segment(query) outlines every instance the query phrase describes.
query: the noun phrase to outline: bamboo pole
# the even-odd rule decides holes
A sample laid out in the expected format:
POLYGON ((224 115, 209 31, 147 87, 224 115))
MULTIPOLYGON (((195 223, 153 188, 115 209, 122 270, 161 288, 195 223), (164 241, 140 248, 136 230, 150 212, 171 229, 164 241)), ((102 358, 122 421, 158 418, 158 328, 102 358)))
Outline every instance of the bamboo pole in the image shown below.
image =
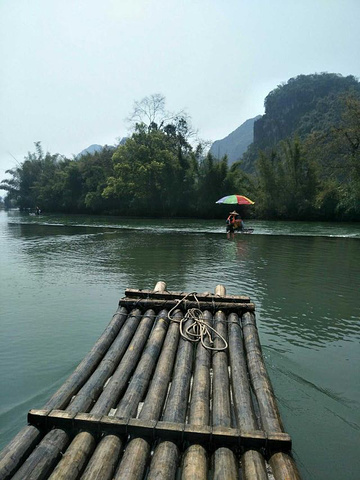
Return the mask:
MULTIPOLYGON (((56 445, 62 452, 68 446, 70 439, 66 433, 58 429, 55 429, 47 434, 37 448, 26 460, 20 469, 19 478, 41 478, 47 475, 56 463, 58 459, 57 451, 55 448, 56 445), (42 462, 37 462, 38 466, 34 463, 38 457, 38 451, 42 444, 46 445, 49 443, 55 447, 51 449, 46 448, 43 454, 44 457, 42 462)), ((135 354, 142 346, 146 339, 146 336, 152 325, 154 314, 150 309, 144 316, 140 322, 132 342, 135 346, 129 356, 135 364, 136 359, 132 358, 135 354)), ((132 371, 128 371, 129 366, 128 363, 124 362, 125 354, 117 371, 118 372, 121 366, 127 365, 121 370, 125 370, 122 381, 124 386, 132 371), (125 374, 126 371, 128 376, 125 374)), ((92 412, 92 413, 107 414, 111 407, 111 403, 108 410, 92 412)), ((129 321, 133 320, 133 316, 127 320, 129 321)), ((129 353, 130 346, 127 351, 129 353)))
POLYGON ((102 415, 107 414, 118 402, 136 365, 138 359, 147 340, 155 318, 155 312, 152 310, 148 310, 144 315, 130 343, 128 348, 121 361, 119 366, 113 375, 91 410, 91 413, 102 415))
MULTIPOLYGON (((138 418, 145 420, 158 420, 162 412, 173 367, 179 339, 179 324, 171 321, 159 359, 141 411, 138 418)), ((150 444, 146 439, 140 438, 132 438, 126 448, 125 452, 115 476, 115 480, 138 480, 142 479, 150 452, 150 444)), ((182 317, 182 313, 178 311, 174 316, 179 322, 182 317)))
MULTIPOLYGON (((127 315, 127 311, 124 307, 119 307, 108 325, 101 336, 90 351, 66 381, 55 393, 45 405, 43 409, 59 409, 64 407, 90 376, 117 335, 123 325, 127 315)), ((10 477, 20 466, 43 436, 43 434, 36 428, 32 426, 25 426, 3 450, 0 455, 0 478, 5 480, 10 477)))
MULTIPOLYGON (((210 389, 211 385, 210 376, 211 350, 207 349, 199 342, 197 345, 193 383, 190 406, 189 423, 193 425, 209 425, 210 395, 210 389)), ((200 445, 190 445, 186 451, 183 458, 182 473, 182 480, 197 480, 206 479, 208 474, 207 453, 204 447, 200 445)), ((203 311, 203 319, 208 325, 212 326, 212 314, 208 311, 203 311)))
MULTIPOLYGON (((209 425, 209 418, 210 414, 209 410, 210 400, 210 375, 211 351, 207 349, 200 343, 198 342, 196 352, 195 365, 192 391, 190 407, 189 423, 196 425, 209 425)), ((212 326, 212 314, 208 311, 204 311, 202 317, 206 324, 212 326)))
POLYGON ((263 358, 254 315, 247 312, 242 318, 242 322, 247 361, 251 380, 258 403, 261 417, 262 424, 266 432, 274 432, 278 433, 283 431, 283 427, 273 390, 268 376, 263 358))
POLYGON ((226 295, 226 289, 224 285, 220 284, 215 287, 215 295, 222 297, 225 297, 226 295))
MULTIPOLYGON (((214 427, 218 426, 227 427, 231 427, 231 409, 229 383, 228 364, 227 351, 214 351, 212 356, 213 372, 213 401, 212 422, 214 427)), ((238 470, 236 458, 232 450, 223 447, 216 450, 213 457, 214 469, 214 480, 223 480, 224 478, 233 479, 238 479, 238 470)), ((227 339, 227 327, 225 314, 219 310, 215 315, 214 320, 214 329, 221 334, 223 338, 227 339)), ((215 337, 215 347, 219 348, 223 346, 219 337, 215 337)))
POLYGON ((85 470, 80 480, 103 480, 112 478, 117 464, 121 449, 122 443, 118 437, 114 435, 108 435, 101 440, 101 441, 98 445, 85 470))
POLYGON ((166 283, 163 281, 158 281, 155 286, 153 292, 156 293, 164 293, 166 290, 166 283))
MULTIPOLYGON (((177 349, 179 341, 179 324, 171 321, 160 357, 143 406, 139 416, 140 419, 149 420, 159 420, 166 398, 167 391, 177 352, 177 349)), ((174 316, 179 322, 183 315, 179 310, 174 316)))
MULTIPOLYGON (((203 310, 208 309, 213 311, 217 310, 230 311, 228 312, 236 311, 239 313, 243 313, 247 311, 254 311, 255 307, 254 303, 246 302, 241 303, 234 302, 218 301, 220 300, 215 301, 210 297, 205 300, 196 301, 190 297, 186 300, 186 304, 184 303, 182 308, 190 309, 193 308, 200 308, 203 310)), ((132 298, 124 298, 119 301, 120 305, 129 309, 134 308, 150 309, 151 308, 156 310, 161 309, 171 309, 178 304, 178 298, 170 299, 144 298, 140 299, 132 298)))
POLYGON ((35 426, 28 425, 19 432, 1 452, 0 463, 0 479, 5 480, 9 479, 15 471, 39 442, 43 435, 35 426))
MULTIPOLYGON (((190 385, 192 366, 193 343, 181 337, 179 344, 172 382, 167 402, 165 408, 163 420, 167 422, 185 422, 190 385)), ((151 462, 148 476, 148 480, 166 479, 168 480, 174 478, 179 455, 178 447, 172 442, 160 442, 156 448, 151 462)), ((185 325, 185 331, 188 325, 189 320, 185 325)))
POLYGON ((182 473, 181 480, 199 480, 208 478, 208 458, 206 450, 202 445, 194 444, 189 446, 185 453, 183 458, 182 469, 182 473))
MULTIPOLYGON (((63 409, 72 397, 82 386, 95 370, 112 343, 118 334, 128 316, 128 311, 120 306, 114 315, 112 320, 106 328, 104 332, 89 353, 70 376, 67 380, 50 399, 45 405, 43 409, 63 409)), ((133 316, 137 315, 136 311, 133 315, 133 316)))
POLYGON ((82 412, 87 412, 88 410, 94 403, 100 394, 105 383, 112 374, 123 356, 139 324, 141 317, 141 311, 135 310, 125 323, 120 333, 110 347, 99 366, 66 409, 66 411, 73 413, 82 412))
MULTIPOLYGON (((115 406, 123 392, 140 356, 153 324, 155 314, 152 310, 148 310, 144 316, 118 368, 91 411, 91 413, 102 415, 107 414, 113 406, 115 406)), ((123 444, 122 439, 114 435, 106 435, 99 443, 81 479, 84 480, 94 480, 100 478, 103 480, 111 479, 113 477, 118 460, 123 444), (104 463, 108 463, 107 467, 104 463)))
POLYGON ((88 460, 89 455, 94 451, 96 442, 93 436, 87 432, 82 432, 77 435, 68 448, 61 460, 57 465, 52 474, 49 478, 53 479, 62 480, 76 479, 83 470, 88 460))
POLYGON ((129 418, 134 416, 137 410, 140 401, 144 394, 149 382, 159 356, 169 323, 167 316, 167 310, 163 310, 157 317, 156 323, 154 328, 152 331, 149 339, 129 385, 117 408, 115 416, 118 418, 129 418))
MULTIPOLYGON (((258 403, 261 416, 261 421, 266 432, 271 433, 280 433, 284 431, 282 423, 270 380, 268 376, 262 354, 261 347, 256 325, 255 317, 252 313, 248 312, 242 316, 242 322, 245 347, 250 377, 258 403)), ((300 479, 300 475, 298 471, 295 463, 289 454, 272 452, 269 462, 276 480, 295 479, 300 479)))
MULTIPOLYGON (((230 314, 228 318, 229 346, 229 352, 231 371, 231 379, 236 419, 240 432, 257 430, 258 428, 256 417, 253 408, 251 396, 242 335, 239 319, 236 314, 230 314)), ((253 450, 247 450, 242 454, 241 459, 242 473, 244 479, 250 479, 255 478, 259 480, 265 480, 268 478, 264 459, 260 452, 253 450)))
POLYGON ((62 453, 67 447, 70 441, 69 436, 63 431, 59 429, 56 429, 49 432, 40 443, 15 474, 13 475, 12 480, 29 480, 42 479, 46 478, 49 472, 53 469, 60 458, 62 453))
MULTIPOLYGON (((125 388, 132 372, 141 353, 153 324, 155 315, 153 311, 149 310, 144 315, 137 327, 135 332, 119 365, 112 377, 93 407, 91 411, 92 414, 103 415, 107 414, 116 403, 122 392, 125 388)), ((112 435, 110 440, 107 440, 108 435, 102 439, 98 445, 83 475, 83 478, 96 478, 96 475, 100 470, 102 479, 109 478, 114 473, 113 462, 110 462, 108 469, 99 467, 98 462, 102 461, 109 456, 117 459, 122 446, 122 442, 120 438, 112 435), (104 451, 108 448, 108 452, 104 451)), ((66 470, 68 479, 77 478, 69 475, 82 467, 80 464, 81 458, 74 460, 71 472, 67 470, 69 465, 63 460, 59 463, 57 471, 50 476, 51 480, 59 480, 66 470)), ((77 435, 70 446, 71 449, 74 442, 77 442, 81 447, 87 457, 91 454, 91 434, 87 433, 83 438, 83 443, 80 444, 77 435)), ((126 339, 131 338, 132 331, 125 330, 126 339)), ((82 401, 87 404, 86 399, 82 396, 82 401)))
POLYGON ((278 452, 274 453, 270 456, 269 463, 272 469, 273 474, 276 480, 285 480, 289 479, 294 480, 301 480, 300 474, 295 463, 293 459, 288 453, 278 452))
MULTIPOLYGON (((66 410, 67 412, 72 413, 85 412, 99 394, 104 384, 122 357, 131 339, 139 324, 141 317, 141 312, 135 309, 127 319, 117 338, 114 341, 99 366, 66 410)), ((77 478, 78 472, 82 470, 83 464, 92 452, 95 440, 91 434, 85 432, 76 436, 70 445, 66 453, 59 463, 50 477, 53 480, 77 478), (81 455, 76 455, 77 448, 81 453, 81 455)))
POLYGON ((237 480, 239 477, 237 464, 235 455, 230 449, 223 447, 216 449, 214 456, 214 471, 213 480, 225 480, 223 479, 232 480, 237 480))

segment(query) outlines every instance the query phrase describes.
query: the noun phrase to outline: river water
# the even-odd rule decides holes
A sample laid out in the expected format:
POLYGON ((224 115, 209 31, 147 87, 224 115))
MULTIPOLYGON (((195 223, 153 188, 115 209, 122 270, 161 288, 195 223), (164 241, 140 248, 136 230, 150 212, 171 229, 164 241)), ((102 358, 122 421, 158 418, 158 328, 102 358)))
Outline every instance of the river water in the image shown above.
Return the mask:
POLYGON ((96 341, 110 320, 126 288, 153 288, 158 279, 166 281, 169 291, 214 291, 216 284, 225 284, 228 294, 249 295, 256 305, 257 322, 267 368, 275 391, 285 428, 292 438, 294 456, 304 479, 360 479, 359 439, 360 435, 360 225, 293 222, 250 222, 255 233, 228 238, 220 221, 122 219, 111 217, 61 216, 26 216, 16 212, 0 212, 0 379, 0 449, 26 424, 26 413, 31 408, 41 408, 49 397, 65 380, 96 341))

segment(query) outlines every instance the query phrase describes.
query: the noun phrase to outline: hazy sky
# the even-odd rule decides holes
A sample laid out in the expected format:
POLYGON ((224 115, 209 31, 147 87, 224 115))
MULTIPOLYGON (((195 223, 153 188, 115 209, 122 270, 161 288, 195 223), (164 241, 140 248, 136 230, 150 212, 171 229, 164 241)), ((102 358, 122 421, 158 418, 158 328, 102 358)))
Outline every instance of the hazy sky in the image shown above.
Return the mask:
POLYGON ((186 110, 202 139, 214 141, 226 136, 247 119, 264 113, 263 103, 266 95, 279 84, 294 76, 325 71, 360 77, 360 0, 60 0, 0 0, 0 180, 5 177, 5 171, 23 160, 28 151, 34 151, 34 141, 41 141, 45 150, 71 156, 94 143, 111 145, 129 132, 125 118, 132 112, 133 102, 156 92, 166 96, 166 107, 172 111, 186 110))

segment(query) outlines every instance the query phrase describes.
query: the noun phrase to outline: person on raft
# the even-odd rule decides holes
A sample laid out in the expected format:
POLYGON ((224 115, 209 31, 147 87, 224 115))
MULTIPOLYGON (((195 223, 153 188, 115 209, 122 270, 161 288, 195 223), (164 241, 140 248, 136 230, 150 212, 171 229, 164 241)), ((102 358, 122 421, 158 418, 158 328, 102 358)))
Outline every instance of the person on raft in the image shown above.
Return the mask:
POLYGON ((235 231, 242 231, 244 228, 244 224, 238 212, 234 210, 234 211, 230 212, 228 217, 226 221, 226 231, 232 233, 235 231))

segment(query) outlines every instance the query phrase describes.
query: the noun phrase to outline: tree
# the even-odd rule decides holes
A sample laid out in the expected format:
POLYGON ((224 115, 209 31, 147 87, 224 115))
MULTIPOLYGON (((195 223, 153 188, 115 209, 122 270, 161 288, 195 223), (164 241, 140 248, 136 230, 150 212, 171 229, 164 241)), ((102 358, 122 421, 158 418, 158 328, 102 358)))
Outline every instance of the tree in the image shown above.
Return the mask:
POLYGON ((108 178, 107 185, 103 194, 106 198, 116 198, 123 213, 139 213, 144 210, 148 213, 165 215, 172 213, 172 196, 176 194, 177 174, 180 168, 176 150, 172 148, 172 144, 168 137, 163 131, 155 129, 148 131, 144 124, 138 124, 135 132, 129 140, 123 145, 118 147, 113 156, 114 166, 114 175, 108 178))
POLYGON ((278 150, 273 150, 269 156, 261 151, 257 163, 258 191, 257 212, 268 218, 309 219, 315 215, 315 210, 316 198, 318 191, 318 176, 316 166, 306 155, 303 146, 298 138, 284 141, 279 144, 278 150))
POLYGON ((1 188, 8 191, 9 199, 13 201, 21 209, 34 208, 45 197, 41 197, 42 193, 42 188, 48 188, 48 183, 52 178, 56 169, 60 157, 58 154, 52 155, 49 153, 44 153, 40 142, 35 142, 35 152, 31 153, 29 152, 24 161, 17 167, 6 172, 13 176, 9 179, 4 179, 1 183, 1 188))
POLYGON ((191 126, 191 120, 188 114, 183 110, 176 112, 171 112, 166 109, 166 97, 158 93, 143 98, 142 100, 134 102, 133 110, 127 119, 134 132, 137 126, 143 124, 149 132, 152 130, 161 130, 170 135, 176 133, 177 136, 182 138, 184 142, 188 142, 190 138, 194 137, 197 133, 191 126))
POLYGON ((315 131, 308 138, 305 145, 309 156, 318 163, 320 169, 322 185, 320 194, 318 198, 318 206, 321 212, 328 218, 334 218, 355 220, 360 218, 360 94, 354 91, 341 97, 342 108, 340 121, 337 125, 333 125, 324 131, 315 131))

